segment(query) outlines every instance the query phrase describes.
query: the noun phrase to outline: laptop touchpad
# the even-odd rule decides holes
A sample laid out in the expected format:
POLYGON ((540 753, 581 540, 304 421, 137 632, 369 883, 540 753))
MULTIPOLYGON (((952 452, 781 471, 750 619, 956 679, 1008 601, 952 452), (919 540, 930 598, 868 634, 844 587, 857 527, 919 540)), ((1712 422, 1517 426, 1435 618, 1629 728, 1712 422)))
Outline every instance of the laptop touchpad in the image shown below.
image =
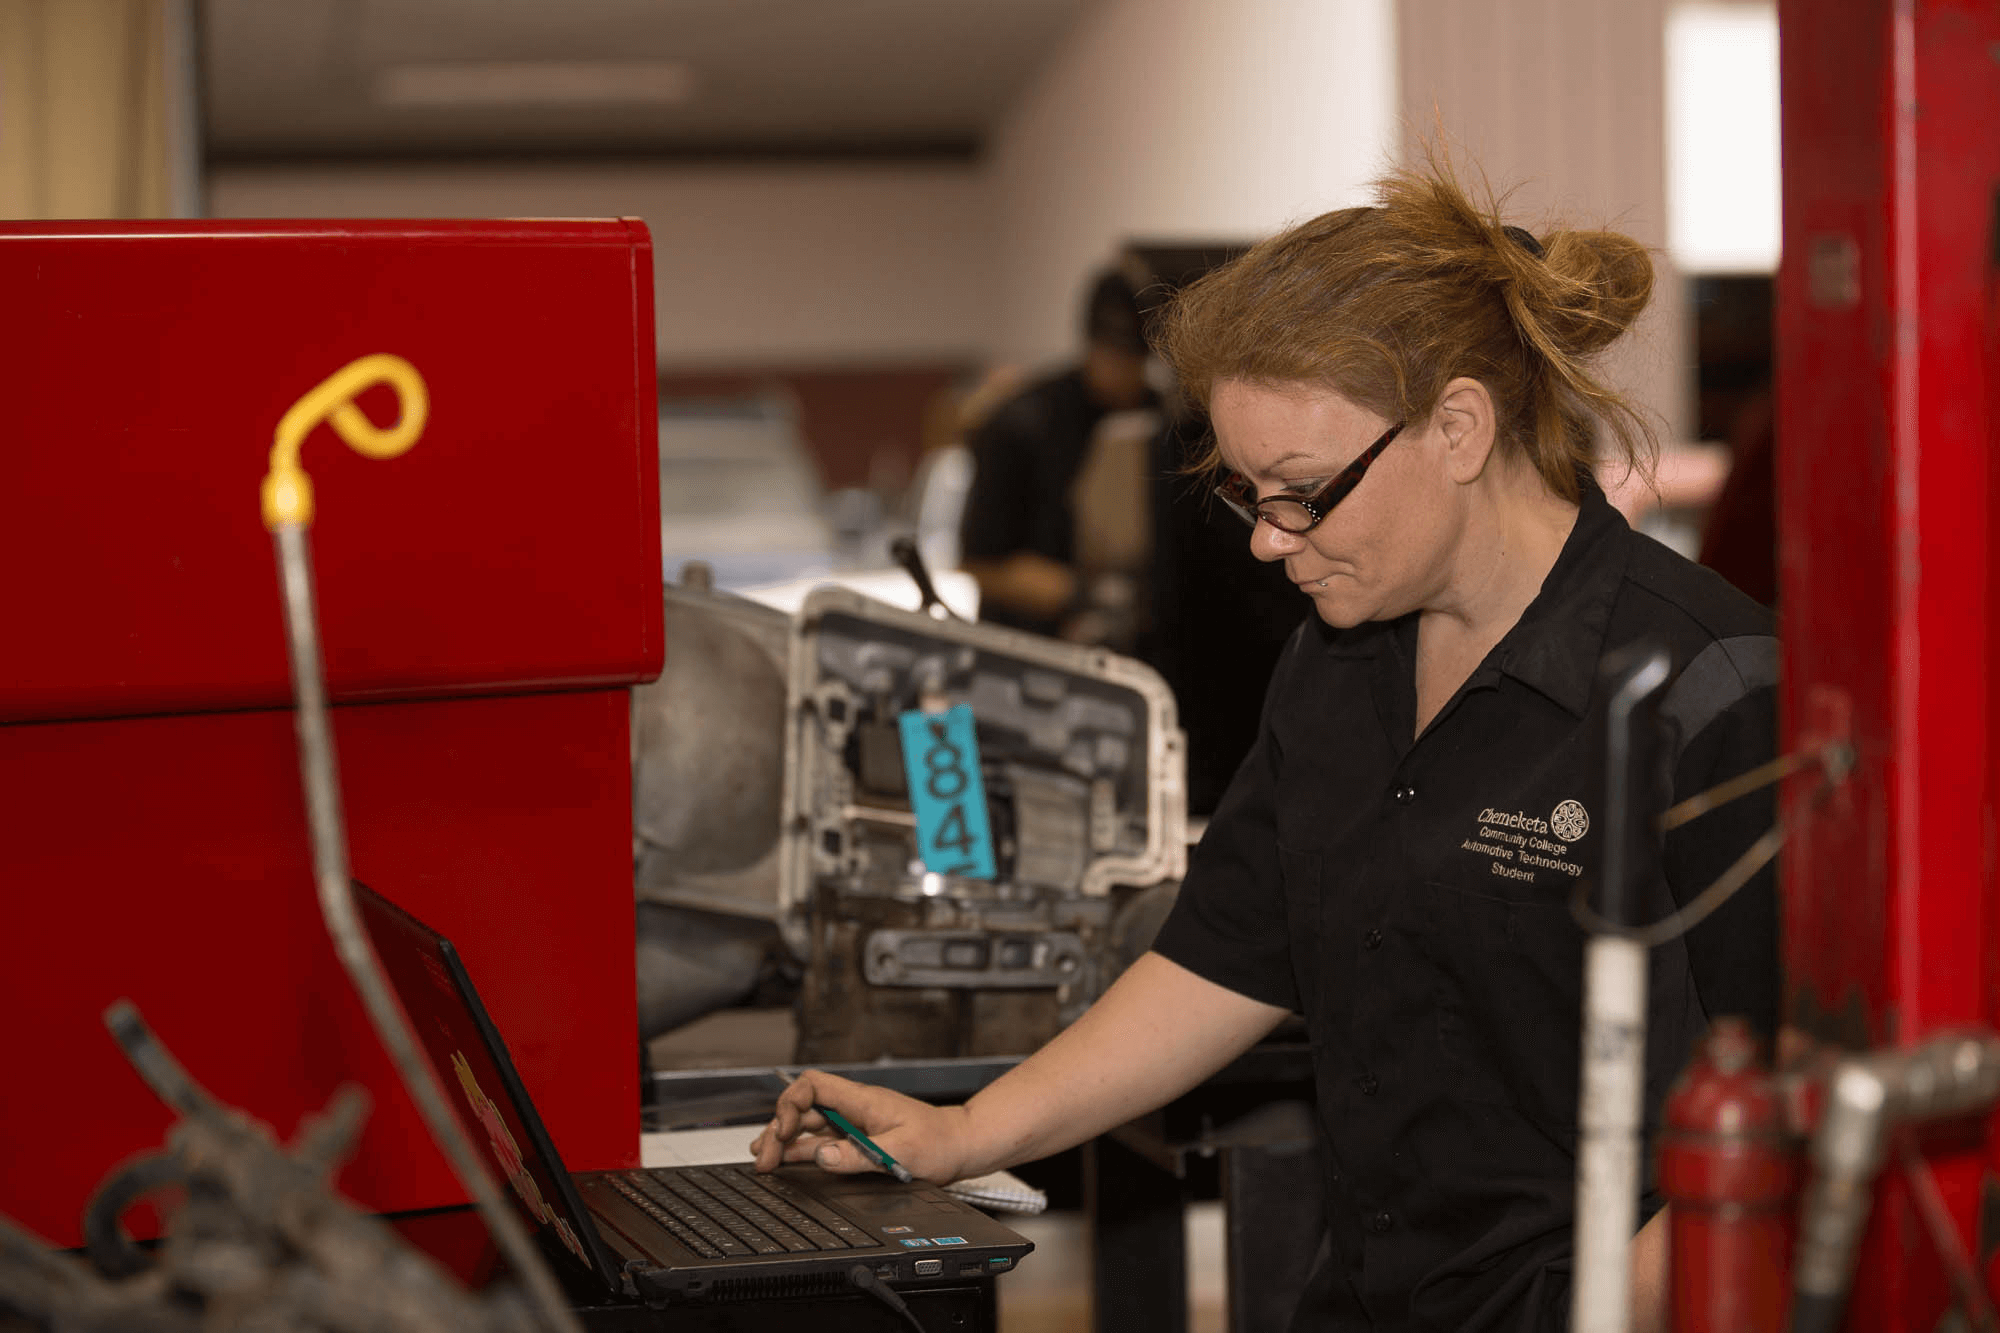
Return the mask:
POLYGON ((957 1212, 957 1208, 950 1202, 938 1202, 900 1191, 835 1192, 827 1189, 825 1196, 846 1211, 859 1217, 906 1216, 934 1212, 957 1212))

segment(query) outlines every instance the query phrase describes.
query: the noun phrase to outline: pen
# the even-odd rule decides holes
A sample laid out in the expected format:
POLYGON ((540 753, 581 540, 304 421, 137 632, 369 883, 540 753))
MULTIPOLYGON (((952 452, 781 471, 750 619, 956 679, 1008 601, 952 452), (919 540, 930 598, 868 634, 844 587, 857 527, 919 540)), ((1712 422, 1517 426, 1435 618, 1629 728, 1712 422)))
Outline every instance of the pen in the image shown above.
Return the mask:
MULTIPOLYGON (((830 1107, 815 1103, 812 1109, 818 1113, 837 1131, 849 1139, 883 1170, 902 1183, 913 1183, 913 1174, 842 1115, 830 1107)), ((782 1069, 775 1067, 770 1071, 788 1086, 794 1079, 782 1069)))

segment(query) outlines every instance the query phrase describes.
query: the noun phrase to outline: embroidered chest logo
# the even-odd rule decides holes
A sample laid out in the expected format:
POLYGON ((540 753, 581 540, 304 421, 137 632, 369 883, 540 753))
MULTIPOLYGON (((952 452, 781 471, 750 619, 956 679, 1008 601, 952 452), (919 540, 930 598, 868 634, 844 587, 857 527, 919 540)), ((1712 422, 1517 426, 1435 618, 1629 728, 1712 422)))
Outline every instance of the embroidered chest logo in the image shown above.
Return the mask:
POLYGON ((1574 843, 1588 832, 1590 824, 1587 812, 1580 802, 1570 799, 1562 802, 1556 807, 1549 820, 1551 830, 1566 843, 1574 843))
POLYGON ((1476 831, 1460 843, 1461 850, 1487 857, 1489 872, 1494 876, 1536 883, 1544 870, 1573 880, 1582 874, 1582 868, 1571 857, 1571 844, 1584 837, 1590 828, 1589 814, 1579 801, 1563 800, 1546 819, 1517 810, 1506 810, 1488 806, 1478 813, 1476 831))

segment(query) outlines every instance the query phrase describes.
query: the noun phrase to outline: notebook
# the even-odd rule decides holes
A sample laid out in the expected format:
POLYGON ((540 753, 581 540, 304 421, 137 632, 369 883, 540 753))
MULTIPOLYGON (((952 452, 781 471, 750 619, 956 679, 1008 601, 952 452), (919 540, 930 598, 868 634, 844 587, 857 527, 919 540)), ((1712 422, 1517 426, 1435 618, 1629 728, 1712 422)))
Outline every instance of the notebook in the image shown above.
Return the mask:
POLYGON ((788 1166, 761 1176, 744 1160, 736 1164, 572 1173, 565 1168, 457 951, 449 940, 357 881, 354 896, 377 952, 468 1136, 487 1156, 522 1219, 573 1284, 628 1298, 720 1301, 850 1291, 850 1270, 861 1263, 881 1281, 901 1286, 951 1282, 1009 1271, 1033 1248, 1033 1243, 933 1185, 900 1183, 886 1175, 837 1176, 810 1166, 788 1166))

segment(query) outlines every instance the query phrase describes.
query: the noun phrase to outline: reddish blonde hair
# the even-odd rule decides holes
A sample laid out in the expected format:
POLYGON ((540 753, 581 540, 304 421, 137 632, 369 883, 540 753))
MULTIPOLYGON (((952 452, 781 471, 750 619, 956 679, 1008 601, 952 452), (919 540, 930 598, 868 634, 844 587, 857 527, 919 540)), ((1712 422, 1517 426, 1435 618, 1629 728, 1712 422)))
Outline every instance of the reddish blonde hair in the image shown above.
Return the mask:
MULTIPOLYGON (((1494 398, 1501 447, 1524 451, 1552 492, 1574 501, 1580 474, 1595 461, 1594 421, 1604 424, 1619 454, 1648 476, 1657 444, 1650 423, 1633 404, 1598 378, 1591 361, 1633 323, 1650 298, 1654 274, 1647 249, 1628 236, 1607 230, 1556 230, 1537 241, 1502 222, 1496 204, 1476 204, 1438 152, 1422 167, 1399 170, 1377 183, 1378 205, 1329 212, 1270 238, 1181 291, 1162 315, 1154 340, 1185 392, 1206 412, 1215 385, 1228 379, 1264 384, 1317 383, 1393 421, 1424 422, 1435 411, 1447 382, 1462 375, 1479 380, 1494 398)), ((1213 448, 1204 466, 1220 466, 1213 448)))

